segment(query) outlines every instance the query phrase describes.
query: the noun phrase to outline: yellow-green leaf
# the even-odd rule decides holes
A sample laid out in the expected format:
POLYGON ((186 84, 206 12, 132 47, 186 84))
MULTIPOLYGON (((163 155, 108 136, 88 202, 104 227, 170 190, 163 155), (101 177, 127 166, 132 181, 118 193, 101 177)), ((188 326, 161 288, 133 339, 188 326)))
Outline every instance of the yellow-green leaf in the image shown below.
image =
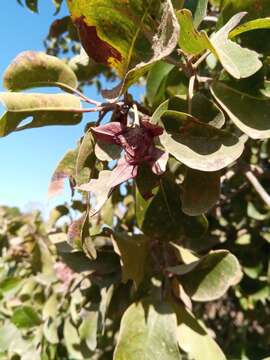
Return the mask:
POLYGON ((6 108, 6 111, 0 120, 0 136, 5 136, 14 131, 52 125, 74 125, 79 123, 82 117, 80 112, 81 110, 81 104, 79 98, 73 95, 67 94, 54 94, 22 93, 0 93, 0 100, 6 108), (31 118, 31 121, 25 125, 19 126, 22 121, 27 118, 31 118))
POLYGON ((78 29, 82 43, 89 56, 99 63, 103 63, 112 67, 118 72, 123 81, 114 91, 105 93, 107 97, 113 97, 124 91, 133 83, 139 79, 153 62, 160 60, 170 54, 176 46, 179 33, 179 26, 170 0, 152 1, 154 0, 143 0, 130 1, 120 0, 116 1, 108 0, 67 0, 72 18, 78 29))
POLYGON ((57 86, 66 85, 73 88, 77 88, 77 79, 75 74, 65 62, 56 57, 48 55, 42 52, 27 51, 18 55, 9 66, 4 73, 4 87, 9 90, 16 91, 34 87, 57 86))

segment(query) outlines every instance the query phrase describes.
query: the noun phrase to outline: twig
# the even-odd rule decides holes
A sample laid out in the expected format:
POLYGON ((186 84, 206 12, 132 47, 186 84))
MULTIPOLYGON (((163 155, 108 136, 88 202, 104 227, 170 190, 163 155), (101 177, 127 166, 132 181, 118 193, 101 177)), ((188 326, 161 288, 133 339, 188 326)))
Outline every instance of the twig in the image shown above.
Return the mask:
POLYGON ((194 89, 196 77, 197 76, 193 75, 190 78, 189 82, 188 95, 188 113, 191 114, 192 114, 192 101, 194 93, 194 89))
POLYGON ((218 19, 216 16, 211 16, 207 15, 209 16, 205 16, 203 20, 204 22, 208 22, 217 23, 218 19))
POLYGON ((210 55, 210 51, 206 51, 193 65, 194 68, 196 68, 210 55))
POLYGON ((56 83, 56 85, 60 87, 62 89, 69 93, 71 93, 75 94, 81 98, 81 100, 88 103, 96 106, 100 106, 101 104, 101 103, 94 100, 90 99, 87 97, 82 93, 76 89, 73 88, 68 85, 61 83, 56 83))
POLYGON ((249 169, 245 171, 245 175, 256 191, 261 198, 266 204, 270 209, 270 196, 266 191, 253 173, 250 169, 249 169))

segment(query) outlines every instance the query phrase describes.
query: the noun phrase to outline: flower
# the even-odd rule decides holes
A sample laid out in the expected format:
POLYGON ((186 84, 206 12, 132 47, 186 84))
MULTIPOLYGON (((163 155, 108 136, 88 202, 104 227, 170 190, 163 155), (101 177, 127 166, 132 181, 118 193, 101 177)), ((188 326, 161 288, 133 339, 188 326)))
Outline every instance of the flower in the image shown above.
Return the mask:
POLYGON ((91 180, 88 184, 81 185, 79 189, 95 193, 98 202, 92 212, 92 216, 100 210, 115 187, 124 182, 137 176, 139 165, 145 162, 149 164, 154 174, 160 175, 165 172, 168 159, 168 153, 161 150, 155 146, 154 138, 163 134, 163 128, 142 119, 139 125, 129 127, 118 122, 112 122, 105 125, 98 126, 91 129, 97 140, 111 144, 115 144, 121 147, 124 151, 124 155, 118 162, 116 167, 111 171, 105 171, 101 172, 99 178, 91 180))

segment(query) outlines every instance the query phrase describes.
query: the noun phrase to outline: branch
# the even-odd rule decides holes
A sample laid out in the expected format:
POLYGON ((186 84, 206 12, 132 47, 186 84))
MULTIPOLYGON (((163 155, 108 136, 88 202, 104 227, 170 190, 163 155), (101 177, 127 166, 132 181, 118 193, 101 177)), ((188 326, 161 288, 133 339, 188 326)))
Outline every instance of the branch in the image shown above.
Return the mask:
POLYGON ((245 171, 245 175, 248 180, 252 185, 258 194, 268 207, 270 208, 270 196, 266 191, 253 173, 250 169, 249 169, 245 171))

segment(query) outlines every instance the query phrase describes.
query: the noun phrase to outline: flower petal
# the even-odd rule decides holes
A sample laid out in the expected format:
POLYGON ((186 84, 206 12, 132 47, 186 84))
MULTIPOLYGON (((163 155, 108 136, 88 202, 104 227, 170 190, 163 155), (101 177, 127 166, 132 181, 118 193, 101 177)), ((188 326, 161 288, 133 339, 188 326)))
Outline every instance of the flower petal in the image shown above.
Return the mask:
POLYGON ((160 126, 153 124, 148 121, 144 120, 141 121, 141 126, 143 127, 151 133, 152 137, 159 136, 163 134, 163 128, 160 126))
POLYGON ((138 172, 138 166, 136 165, 131 165, 127 162, 125 158, 123 158, 119 160, 117 165, 112 172, 111 176, 110 181, 111 186, 114 187, 130 179, 132 179, 136 177, 138 172))
POLYGON ((116 143, 116 136, 122 132, 123 131, 123 127, 121 123, 117 122, 110 122, 110 123, 96 127, 91 128, 91 130, 94 134, 97 139, 108 143, 116 143))
POLYGON ((100 172, 98 179, 92 179, 89 183, 79 186, 78 189, 84 191, 91 192, 95 196, 96 200, 96 204, 91 210, 90 215, 93 216, 98 212, 99 212, 111 194, 114 188, 118 185, 132 178, 136 177, 138 170, 138 165, 131 165, 123 158, 118 161, 117 166, 111 171, 105 170, 100 172))
POLYGON ((168 152, 165 152, 157 148, 153 148, 153 149, 150 154, 151 154, 152 160, 150 161, 149 162, 151 166, 152 171, 157 175, 161 175, 165 172, 167 163, 169 158, 169 156, 168 152))

